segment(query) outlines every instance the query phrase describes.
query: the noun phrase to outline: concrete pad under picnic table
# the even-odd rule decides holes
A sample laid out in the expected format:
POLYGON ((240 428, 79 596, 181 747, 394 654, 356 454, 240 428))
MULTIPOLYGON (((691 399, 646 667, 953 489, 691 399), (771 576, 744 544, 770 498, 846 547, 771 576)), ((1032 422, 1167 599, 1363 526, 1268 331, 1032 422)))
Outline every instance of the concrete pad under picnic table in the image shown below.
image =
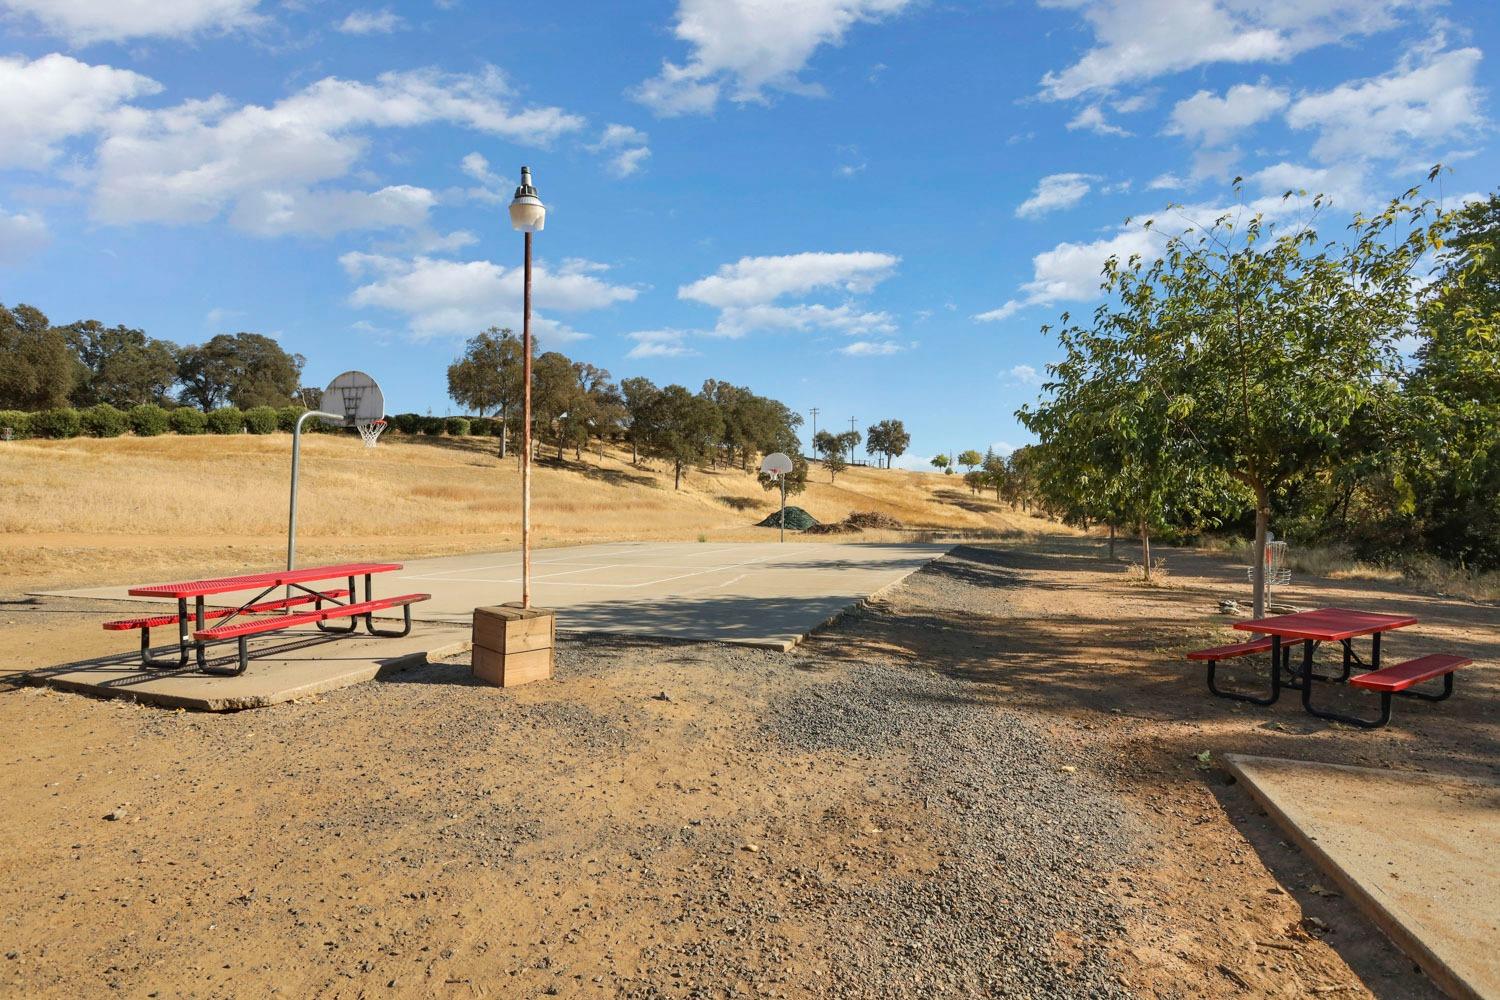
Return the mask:
MULTIPOLYGON (((896 583, 951 549, 952 545, 924 543, 799 543, 742 543, 640 542, 537 549, 532 554, 532 603, 556 611, 559 631, 620 633, 636 636, 741 643, 786 651, 814 629, 852 605, 896 583)), ((375 596, 420 592, 431 593, 432 600, 412 606, 417 621, 469 624, 474 609, 520 599, 520 552, 512 551, 404 560, 404 570, 374 577, 375 596)), ((49 596, 130 599, 125 586, 56 592, 49 596)))
POLYGON ((1500 785, 1448 776, 1234 754, 1228 754, 1225 765, 1290 836, 1441 989, 1455 997, 1500 999, 1500 841, 1500 785))
MULTIPOLYGON (((252 654, 246 673, 236 676, 210 675, 195 670, 149 670, 141 668, 136 648, 119 655, 28 672, 22 680, 28 684, 165 706, 210 711, 228 711, 269 706, 356 684, 461 653, 469 649, 470 630, 450 624, 415 625, 410 635, 398 639, 354 635, 340 638, 326 635, 311 627, 292 629, 252 641, 252 654)), ((233 643, 217 647, 210 658, 211 667, 233 667, 236 656, 233 643)))

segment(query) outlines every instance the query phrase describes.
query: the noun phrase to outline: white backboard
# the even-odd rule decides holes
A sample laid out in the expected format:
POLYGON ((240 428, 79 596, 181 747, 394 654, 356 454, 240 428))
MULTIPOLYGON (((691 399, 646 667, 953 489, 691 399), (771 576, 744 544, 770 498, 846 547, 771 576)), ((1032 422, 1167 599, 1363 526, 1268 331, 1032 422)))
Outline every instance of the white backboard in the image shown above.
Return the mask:
POLYGON ((793 461, 789 456, 783 453, 778 452, 766 455, 761 464, 760 471, 774 478, 789 474, 793 469, 793 461))
POLYGON ((320 409, 326 412, 343 415, 342 423, 346 426, 354 426, 384 419, 385 414, 383 394, 377 382, 368 374, 358 370, 345 372, 335 377, 329 384, 322 397, 320 409))

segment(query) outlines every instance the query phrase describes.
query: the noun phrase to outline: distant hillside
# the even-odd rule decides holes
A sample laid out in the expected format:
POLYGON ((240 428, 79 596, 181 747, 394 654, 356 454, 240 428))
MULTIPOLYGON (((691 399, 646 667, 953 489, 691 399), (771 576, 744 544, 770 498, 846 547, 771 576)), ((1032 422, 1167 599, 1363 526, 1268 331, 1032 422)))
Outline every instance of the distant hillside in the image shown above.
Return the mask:
MULTIPOLYGON (((30 440, 0 443, 0 591, 45 585, 146 580, 187 573, 274 567, 285 559, 290 437, 283 435, 30 440)), ((392 558, 514 547, 519 542, 519 473, 516 460, 496 458, 493 439, 391 436, 372 453, 351 436, 311 435, 304 439, 298 553, 303 562, 366 556, 392 558)), ((622 540, 770 540, 776 532, 751 526, 777 507, 777 493, 761 489, 754 476, 728 469, 692 472, 674 492, 669 468, 632 467, 628 453, 595 452, 559 466, 544 461, 534 469, 534 537, 539 547, 622 540)), ((993 535, 1049 530, 1057 526, 969 493, 958 477, 852 467, 830 485, 822 466, 812 466, 808 491, 792 500, 821 521, 839 520, 853 510, 872 510, 894 517, 913 530, 993 535)), ((819 536, 808 541, 882 540, 900 535, 819 536)))

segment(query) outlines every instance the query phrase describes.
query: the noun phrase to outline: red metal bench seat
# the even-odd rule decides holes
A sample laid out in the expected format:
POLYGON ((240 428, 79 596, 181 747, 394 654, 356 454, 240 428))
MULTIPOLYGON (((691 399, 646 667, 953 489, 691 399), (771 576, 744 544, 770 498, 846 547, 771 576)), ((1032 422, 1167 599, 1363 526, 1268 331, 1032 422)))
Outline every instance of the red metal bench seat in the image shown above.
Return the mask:
POLYGON ((1416 684, 1442 676, 1450 677, 1458 668, 1472 664, 1472 659, 1451 654, 1430 654, 1367 674, 1351 677, 1349 684, 1378 692, 1402 692, 1416 684))
POLYGON ((1270 635, 1251 640, 1187 653, 1188 660, 1202 660, 1217 661, 1269 650, 1273 647, 1273 639, 1270 635))
POLYGON ((325 629, 324 622, 338 618, 365 619, 366 630, 377 637, 400 637, 409 634, 411 627, 410 605, 431 599, 431 594, 418 593, 381 598, 269 618, 236 622, 194 631, 193 638, 199 642, 238 639, 238 668, 233 673, 243 673, 248 667, 247 638, 253 635, 284 630, 300 625, 313 624, 323 631, 345 634, 353 632, 358 626, 358 621, 351 621, 346 629, 325 629), (398 606, 403 608, 404 626, 400 631, 375 629, 372 622, 373 613, 398 606))
POLYGON ((1368 729, 1379 728, 1389 723, 1392 697, 1397 695, 1435 702, 1444 700, 1452 695, 1454 671, 1473 662, 1471 658, 1450 654, 1430 654, 1350 678, 1349 685, 1380 694, 1381 708, 1378 718, 1369 719, 1329 712, 1309 710, 1316 716, 1368 729), (1444 682, 1442 692, 1434 693, 1411 690, 1416 684, 1442 677, 1444 682))
MULTIPOLYGON (((309 594, 252 605, 242 609, 225 608, 205 609, 204 620, 220 618, 239 613, 262 613, 281 610, 314 602, 319 599, 318 595, 309 594)), ((177 624, 179 620, 178 614, 161 615, 103 622, 103 629, 113 631, 151 628, 177 624)), ((350 592, 345 589, 323 591, 320 596, 328 598, 340 598, 349 596, 350 592)))
POLYGON ((1275 636, 1265 635, 1244 641, 1187 653, 1187 660, 1206 661, 1207 668, 1206 679, 1209 690, 1215 696, 1264 706, 1272 704, 1278 700, 1282 684, 1281 673, 1289 669, 1291 649, 1295 642, 1282 642, 1280 649, 1280 663, 1272 665, 1269 696, 1259 696, 1223 690, 1216 684, 1217 662, 1262 652, 1272 652, 1275 648, 1275 636))

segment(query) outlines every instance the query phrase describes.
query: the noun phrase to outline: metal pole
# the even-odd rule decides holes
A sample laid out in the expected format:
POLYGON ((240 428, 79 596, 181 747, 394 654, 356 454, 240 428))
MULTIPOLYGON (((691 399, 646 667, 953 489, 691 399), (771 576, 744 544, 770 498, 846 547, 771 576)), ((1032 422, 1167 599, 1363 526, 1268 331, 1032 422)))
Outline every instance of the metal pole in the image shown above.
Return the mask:
POLYGON ((780 475, 781 497, 780 542, 784 543, 785 525, 786 493, 786 483, 785 474, 780 475))
POLYGON ((522 608, 530 608, 530 537, 532 418, 532 344, 530 331, 532 280, 532 232, 524 232, 523 335, 523 388, 522 467, 521 471, 522 493, 522 514, 521 535, 522 557, 522 608))
MULTIPOLYGON (((300 415, 294 426, 291 467, 289 522, 287 552, 287 570, 294 569, 297 520, 299 468, 300 462, 300 444, 303 422, 310 417, 328 418, 342 420, 342 416, 314 410, 309 410, 300 415)), ((291 596, 289 587, 287 597, 291 596)))

